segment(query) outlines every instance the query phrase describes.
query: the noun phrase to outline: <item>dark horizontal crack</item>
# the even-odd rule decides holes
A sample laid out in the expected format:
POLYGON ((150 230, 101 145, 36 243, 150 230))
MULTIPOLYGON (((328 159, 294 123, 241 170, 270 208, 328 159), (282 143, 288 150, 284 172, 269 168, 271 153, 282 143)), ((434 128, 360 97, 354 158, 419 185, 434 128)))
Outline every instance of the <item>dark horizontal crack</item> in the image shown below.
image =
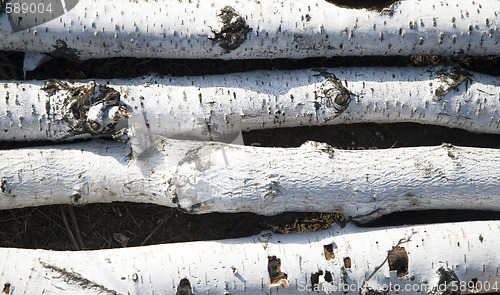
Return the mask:
POLYGON ((335 5, 343 8, 356 9, 364 9, 380 11, 388 7, 392 4, 396 2, 397 1, 391 0, 324 0, 335 5))
MULTIPOLYGON (((472 71, 496 76, 500 76, 500 56, 454 57, 425 56, 365 56, 361 57, 351 56, 342 57, 293 59, 260 59, 238 60, 223 60, 211 59, 207 60, 193 59, 165 59, 143 58, 121 58, 93 59, 80 62, 75 62, 61 57, 50 60, 33 71, 26 73, 26 79, 96 79, 125 78, 138 77, 154 73, 161 75, 186 76, 221 74, 257 70, 295 70, 309 68, 349 67, 369 67, 374 66, 389 67, 424 66, 440 64, 456 64, 468 71, 472 71)), ((23 79, 23 52, 4 52, 0 52, 0 79, 23 79), (6 72, 6 76, 2 76, 2 68, 6 72), (3 53, 6 58, 1 58, 3 53)))
MULTIPOLYGON (((285 213, 274 216, 265 216, 249 213, 213 213, 198 215, 186 214, 172 208, 156 205, 117 202, 110 204, 90 204, 83 206, 75 206, 74 209, 80 232, 87 249, 105 249, 123 246, 112 237, 116 233, 121 233, 128 237, 128 247, 157 244, 184 242, 190 241, 227 239, 255 235, 269 229, 281 233, 311 232, 326 229, 341 218, 338 214, 328 213, 285 213)), ((63 224, 60 205, 6 210, 0 210, 0 247, 28 248, 33 249, 74 250, 63 224)), ((405 224, 423 224, 483 220, 500 220, 499 212, 483 211, 449 210, 428 210, 393 213, 378 220, 361 226, 395 226, 405 224)), ((341 265, 347 269, 351 267, 351 259, 347 257, 339 257, 341 265)))
MULTIPOLYGON (((216 240, 242 237, 260 234, 263 230, 272 230, 279 233, 287 233, 310 232, 326 229, 343 218, 338 214, 332 213, 299 213, 293 212, 280 214, 275 216, 263 216, 251 213, 212 213, 198 215, 183 213, 176 209, 158 205, 117 202, 110 204, 88 204, 84 206, 73 206, 74 211, 80 234, 87 249, 104 249, 122 247, 121 241, 114 238, 119 234, 128 239, 127 247, 146 245, 207 240, 216 240)), ((6 247, 61 250, 75 250, 66 230, 59 205, 54 205, 7 210, 0 210, 0 247, 6 247)))
POLYGON ((440 145, 444 142, 457 146, 462 146, 492 148, 500 148, 500 134, 485 134, 469 132, 459 129, 440 126, 411 123, 393 123, 387 124, 365 123, 344 124, 325 126, 284 128, 269 129, 248 131, 243 133, 243 138, 246 145, 265 147, 298 147, 308 140, 327 143, 334 148, 353 150, 364 150, 403 147, 436 146, 440 145))

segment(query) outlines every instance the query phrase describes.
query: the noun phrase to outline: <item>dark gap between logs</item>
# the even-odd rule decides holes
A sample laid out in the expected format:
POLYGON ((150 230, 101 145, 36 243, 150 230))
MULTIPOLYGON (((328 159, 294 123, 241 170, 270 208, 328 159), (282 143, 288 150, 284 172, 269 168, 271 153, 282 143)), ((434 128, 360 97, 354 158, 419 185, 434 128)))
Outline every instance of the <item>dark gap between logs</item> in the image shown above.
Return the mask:
MULTIPOLYGON (((170 243, 237 238, 259 234, 266 229, 279 233, 296 233, 317 231, 329 228, 335 222, 342 222, 342 216, 332 213, 299 213, 295 212, 285 213, 274 216, 263 216, 251 213, 239 213, 235 214, 213 213, 201 215, 193 215, 180 212, 176 209, 155 205, 117 202, 109 204, 91 204, 79 207, 73 207, 81 236, 86 249, 104 249, 170 243)), ((0 211, 0 247, 7 247, 61 250, 75 250, 64 224, 59 205, 6 210, 0 211)), ((363 224, 362 227, 387 226, 395 226, 409 224, 425 224, 451 222, 486 220, 500 220, 500 213, 487 211, 447 210, 425 210, 393 213, 369 224, 363 224)))
MULTIPOLYGON (((96 79, 129 78, 155 74, 160 75, 185 76, 210 75, 259 70, 296 70, 310 68, 345 67, 391 67, 426 66, 440 64, 457 64, 467 70, 500 77, 500 56, 476 56, 454 57, 428 56, 346 56, 344 57, 293 59, 265 59, 231 60, 210 59, 206 60, 137 58, 130 58, 124 57, 120 58, 94 59, 78 62, 71 61, 60 58, 55 58, 42 65, 33 71, 26 73, 26 79, 44 80, 49 79, 96 79)), ((22 70, 24 54, 19 52, 10 52, 0 51, 0 79, 11 80, 23 80, 23 74, 22 70)))
POLYGON ((324 0, 335 5, 343 8, 356 9, 365 9, 370 10, 381 11, 385 8, 387 8, 397 1, 391 0, 324 0))
POLYGON ((328 143, 334 148, 354 150, 363 150, 405 147, 434 146, 444 143, 460 146, 491 148, 500 148, 500 134, 492 134, 474 133, 459 129, 439 126, 410 123, 395 123, 387 124, 365 123, 357 123, 355 124, 343 124, 327 126, 282 128, 249 131, 243 133, 245 145, 268 147, 298 147, 308 140, 328 143))

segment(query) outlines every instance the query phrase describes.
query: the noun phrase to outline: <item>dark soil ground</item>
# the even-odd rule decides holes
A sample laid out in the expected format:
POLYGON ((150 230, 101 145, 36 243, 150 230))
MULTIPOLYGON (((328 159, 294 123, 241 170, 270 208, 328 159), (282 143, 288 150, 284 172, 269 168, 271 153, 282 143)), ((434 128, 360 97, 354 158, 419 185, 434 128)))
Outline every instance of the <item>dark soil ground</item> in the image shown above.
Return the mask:
MULTIPOLYGON (((0 247, 40 248, 62 250, 97 249, 202 240, 233 238, 257 234, 265 229, 283 233, 315 231, 327 228, 334 222, 342 222, 342 216, 334 213, 287 213, 269 217, 248 213, 191 215, 169 208, 153 205, 125 203, 87 205, 82 207, 60 206, 47 206, 0 211, 0 247)), ((78 63, 62 59, 54 59, 32 72, 27 73, 27 79, 129 78, 154 73, 162 75, 204 75, 264 69, 297 69, 313 67, 363 66, 421 66, 440 63, 456 63, 468 70, 500 76, 500 56, 487 57, 446 58, 440 57, 394 57, 322 58, 299 60, 252 60, 246 61, 194 60, 168 60, 119 58, 87 61, 78 63)), ((245 144, 265 146, 296 147, 308 140, 327 142, 334 147, 347 149, 385 148, 438 145, 444 142, 465 146, 500 148, 500 135, 477 134, 443 127, 405 123, 401 124, 356 124, 321 127, 291 128, 246 132, 244 136, 245 144)), ((458 211, 435 211, 394 213, 366 226, 380 226, 473 220, 500 219, 500 212, 458 211)), ((23 79, 22 66, 23 54, 15 52, 0 52, 0 79, 23 79)), ((19 147, 17 143, 1 142, 0 148, 19 147)))

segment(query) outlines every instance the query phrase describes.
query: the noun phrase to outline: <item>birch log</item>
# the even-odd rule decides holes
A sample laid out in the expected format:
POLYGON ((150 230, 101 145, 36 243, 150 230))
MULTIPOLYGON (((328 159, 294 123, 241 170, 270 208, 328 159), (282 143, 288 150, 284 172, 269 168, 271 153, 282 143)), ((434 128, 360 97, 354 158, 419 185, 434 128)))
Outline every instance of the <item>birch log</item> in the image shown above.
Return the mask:
POLYGON ((500 78, 465 71, 452 65, 418 68, 349 68, 311 69, 295 71, 261 71, 197 77, 146 77, 129 80, 101 80, 77 83, 56 81, 44 82, 40 81, 0 83, 0 140, 57 140, 95 135, 111 135, 139 120, 142 126, 148 125, 151 133, 174 138, 200 138, 216 140, 228 134, 246 130, 269 128, 367 122, 385 123, 400 122, 411 122, 461 128, 469 131, 487 133, 500 133, 500 78))
POLYGON ((445 144, 441 146, 379 150, 351 151, 337 150, 326 144, 308 141, 299 148, 260 148, 219 143, 171 140, 154 136, 153 147, 139 157, 135 157, 128 144, 97 141, 53 147, 30 148, 0 151, 0 209, 65 203, 74 204, 120 201, 152 203, 174 207, 193 213, 224 212, 252 212, 265 215, 272 215, 287 211, 308 212, 336 212, 364 221, 395 211, 434 209, 471 209, 500 211, 500 151, 495 149, 456 147, 445 144))
MULTIPOLYGON (((264 58, 300 58, 320 56, 373 55, 498 55, 500 37, 499 26, 500 20, 498 3, 494 1, 479 0, 473 1, 460 0, 438 2, 431 0, 409 0, 397 1, 380 12, 366 9, 351 9, 320 0, 310 1, 292 0, 283 2, 278 0, 229 2, 220 0, 200 1, 139 1, 117 0, 80 0, 76 6, 64 13, 62 8, 49 14, 45 8, 40 15, 30 12, 9 14, 0 15, 0 50, 34 51, 77 59, 105 58, 121 56, 149 58, 210 58, 233 59, 264 58)), ((41 1, 46 3, 57 1, 41 1)))
POLYGON ((337 226, 319 232, 284 235, 269 233, 238 239, 170 244, 121 249, 69 252, 0 248, 3 259, 0 261, 1 281, 8 294, 118 294, 319 294, 430 294, 497 293, 500 287, 498 243, 500 243, 500 221, 483 221, 393 228, 358 228, 350 224, 342 229, 337 226))

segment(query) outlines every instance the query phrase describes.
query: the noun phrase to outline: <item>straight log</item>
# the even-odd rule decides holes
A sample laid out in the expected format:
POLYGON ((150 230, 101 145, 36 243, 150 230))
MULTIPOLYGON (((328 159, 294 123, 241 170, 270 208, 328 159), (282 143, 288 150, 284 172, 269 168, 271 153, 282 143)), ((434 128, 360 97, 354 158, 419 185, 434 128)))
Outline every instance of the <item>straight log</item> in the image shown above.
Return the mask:
POLYGON ((227 2, 219 0, 201 1, 139 1, 117 0, 80 0, 67 2, 65 7, 56 7, 57 2, 43 1, 34 12, 15 7, 16 0, 9 4, 12 9, 4 9, 7 13, 0 14, 0 50, 12 50, 44 53, 76 60, 117 57, 207 59, 237 59, 290 58, 375 55, 495 55, 499 52, 500 34, 499 30, 500 12, 496 1, 478 0, 474 1, 458 0, 446 2, 406 0, 390 3, 382 10, 355 8, 339 5, 339 1, 310 1, 292 0, 284 2, 276 0, 227 2), (48 2, 53 4, 52 11, 47 10, 48 2))
POLYGON ((61 140, 104 135, 110 137, 118 132, 123 133, 135 123, 148 127, 150 133, 175 138, 217 139, 241 131, 270 128, 326 125, 369 122, 382 123, 407 122, 438 125, 484 133, 500 133, 500 78, 466 71, 456 66, 436 66, 419 68, 345 68, 311 69, 292 71, 260 71, 209 76, 187 77, 145 77, 128 80, 121 79, 72 82, 68 81, 13 81, 0 83, 0 140, 61 140))

